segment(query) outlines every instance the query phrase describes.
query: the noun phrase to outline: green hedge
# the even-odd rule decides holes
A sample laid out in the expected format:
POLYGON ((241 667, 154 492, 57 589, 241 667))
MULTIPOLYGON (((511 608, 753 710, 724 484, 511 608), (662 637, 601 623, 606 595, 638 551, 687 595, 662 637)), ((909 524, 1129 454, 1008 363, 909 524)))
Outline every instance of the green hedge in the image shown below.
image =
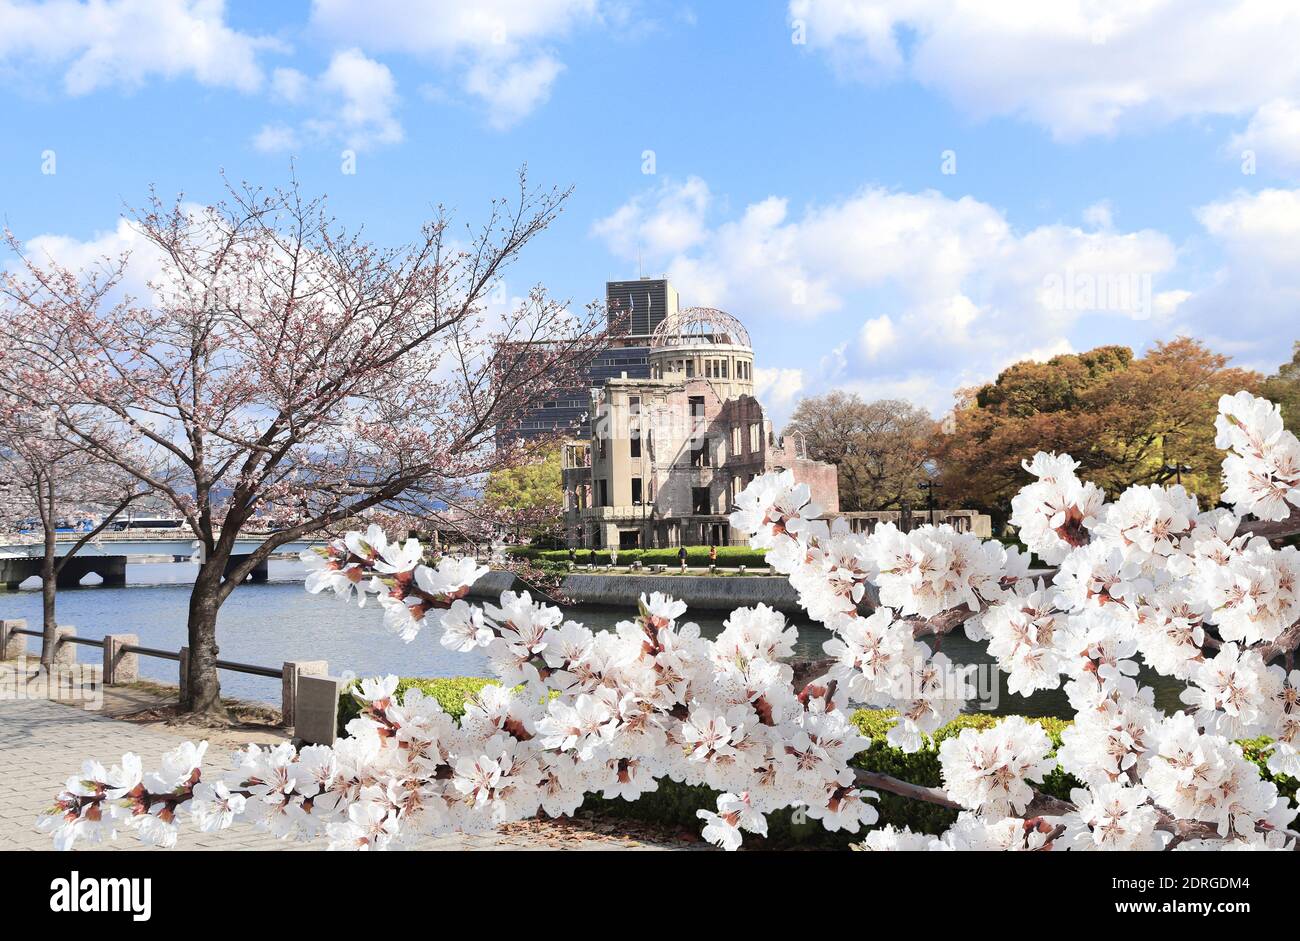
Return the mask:
MULTIPOLYGON (((993 727, 1001 718, 984 713, 963 715, 941 728, 931 737, 927 737, 921 750, 910 754, 887 744, 886 735, 894 723, 895 712, 888 710, 858 710, 853 717, 854 723, 863 735, 872 739, 872 747, 856 756, 852 764, 862 769, 886 774, 923 786, 938 787, 942 784, 938 754, 939 743, 958 734, 966 728, 981 730, 993 727)), ((947 829, 956 819, 958 811, 884 792, 880 792, 878 807, 882 826, 887 823, 929 833, 939 833, 947 829)), ((1070 789, 1080 786, 1080 782, 1058 768, 1045 778, 1039 789, 1045 793, 1068 801, 1070 789)), ((1061 746, 1060 734, 1071 722, 1056 718, 1044 717, 1027 720, 1039 724, 1049 736, 1055 750, 1061 746)))
MULTIPOLYGON (((984 714, 962 715, 927 738, 921 750, 910 754, 888 745, 885 738, 897 714, 889 710, 857 710, 851 718, 862 734, 872 740, 872 746, 857 755, 851 764, 865 770, 887 774, 920 785, 936 787, 941 785, 938 744, 968 728, 979 730, 990 728, 1003 718, 984 714)), ((698 809, 716 810, 717 792, 703 785, 689 786, 661 778, 658 789, 633 802, 589 795, 582 806, 612 816, 699 831, 698 809)), ((747 845, 840 848, 861 840, 861 834, 829 833, 814 819, 795 824, 789 810, 768 814, 769 837, 766 841, 747 837, 747 845)), ((958 811, 879 791, 879 827, 888 824, 936 834, 950 827, 958 811)), ((493 680, 480 678, 453 678, 445 679, 401 679, 398 694, 417 686, 433 697, 456 719, 464 714, 464 701, 493 680)), ((1275 783, 1283 796, 1295 801, 1298 781, 1283 775, 1273 776, 1267 769, 1267 738, 1240 741, 1245 757, 1259 767, 1262 777, 1275 783)), ((1079 781, 1057 767, 1038 788, 1045 793, 1066 800, 1079 781)), ((1041 725, 1056 749, 1061 746, 1061 732, 1071 724, 1069 720, 1047 717, 1027 719, 1041 725)), ((349 694, 344 694, 340 706, 340 735, 347 721, 360 714, 359 703, 349 694)))
MULTIPOLYGON (((742 546, 718 546, 717 551, 717 566, 722 567, 736 567, 742 565, 753 567, 766 566, 765 550, 757 550, 742 546)), ((622 549, 617 552, 619 565, 626 565, 637 560, 647 565, 656 564, 679 565, 678 548, 656 548, 652 549, 622 549)), ((566 563, 570 560, 568 549, 539 550, 528 547, 517 547, 509 551, 513 556, 551 563, 566 563)), ((688 546, 687 551, 687 564, 692 567, 706 567, 710 564, 708 546, 688 546)), ((611 551, 607 549, 594 550, 595 563, 603 565, 611 563, 611 551)), ((575 549, 576 561, 581 565, 592 561, 593 549, 575 549)))
MULTIPOLYGON (((496 680, 481 678, 461 677, 437 679, 403 678, 398 683, 396 694, 399 702, 406 691, 412 688, 419 688, 427 695, 437 699, 443 710, 457 720, 465 713, 465 701, 487 685, 498 685, 496 680)), ((349 692, 359 684, 355 683, 340 698, 338 721, 338 735, 346 735, 346 724, 361 714, 361 703, 349 692)))

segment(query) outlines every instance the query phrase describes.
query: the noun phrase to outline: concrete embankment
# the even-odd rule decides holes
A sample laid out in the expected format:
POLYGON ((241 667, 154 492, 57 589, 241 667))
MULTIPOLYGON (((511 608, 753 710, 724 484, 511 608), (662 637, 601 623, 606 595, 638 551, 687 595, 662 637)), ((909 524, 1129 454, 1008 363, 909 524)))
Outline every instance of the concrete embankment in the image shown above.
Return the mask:
POLYGON ((761 603, 788 613, 799 612, 797 594, 786 578, 778 576, 674 576, 599 574, 571 574, 561 583, 564 594, 584 603, 621 607, 634 607, 642 593, 661 592, 685 602, 693 609, 730 611, 738 607, 751 606, 761 603))
MULTIPOLYGON (((560 585, 560 593, 580 604, 597 604, 602 607, 635 608, 640 595, 658 591, 684 601, 690 607, 705 611, 726 611, 763 604, 792 615, 801 611, 798 595, 786 577, 758 574, 751 576, 656 576, 652 574, 588 574, 576 573, 565 576, 560 585)), ((545 603, 558 604, 543 591, 525 581, 514 573, 493 571, 486 574, 469 589, 469 599, 497 602, 502 591, 526 591, 545 603)))
MULTIPOLYGON (((662 592, 685 602, 693 609, 730 611, 738 607, 764 604, 787 613, 799 613, 797 593, 786 578, 777 576, 666 576, 621 574, 575 573, 565 577, 561 584, 561 594, 583 604, 633 609, 642 593, 662 592)), ((497 601, 502 590, 529 591, 534 597, 549 600, 545 594, 508 571, 492 571, 473 585, 470 594, 472 599, 497 601)))
POLYGON ((470 600, 498 603, 503 591, 528 592, 535 599, 554 605, 558 603, 545 592, 530 584, 509 571, 492 570, 480 578, 470 587, 469 596, 470 600))

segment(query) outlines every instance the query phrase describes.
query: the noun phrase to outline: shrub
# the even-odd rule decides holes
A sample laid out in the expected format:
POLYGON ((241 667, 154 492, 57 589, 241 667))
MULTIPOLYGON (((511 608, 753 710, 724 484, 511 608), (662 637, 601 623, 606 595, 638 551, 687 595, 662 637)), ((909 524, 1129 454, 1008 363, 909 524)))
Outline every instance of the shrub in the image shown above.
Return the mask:
MULTIPOLYGON (((622 549, 617 552, 619 565, 639 561, 646 565, 656 564, 679 565, 678 548, 674 547, 647 549, 622 549)), ((717 563, 718 567, 757 566, 765 565, 765 550, 756 550, 743 546, 718 546, 717 551, 717 563)), ((560 550, 531 550, 533 554, 518 553, 522 556, 552 563, 565 563, 570 561, 568 549, 560 550)), ((687 562, 689 567, 707 567, 709 563, 709 548, 705 546, 689 546, 687 550, 687 562)), ((593 550, 596 564, 606 565, 612 563, 611 551, 607 549, 593 550)), ((576 561, 581 565, 592 561, 593 549, 576 549, 576 561)))
MULTIPOLYGON (((397 687, 398 700, 408 689, 419 688, 427 695, 436 698, 443 710, 458 721, 464 713, 466 701, 486 685, 499 685, 496 679, 466 677, 425 679, 419 678, 401 678, 397 687)), ((340 697, 338 716, 338 735, 344 735, 347 723, 361 714, 361 705, 351 691, 359 685, 355 681, 340 697)))
MULTIPOLYGON (((886 737, 896 714, 889 710, 858 710, 852 720, 863 735, 872 739, 872 747, 860 753, 852 762, 856 767, 893 776, 915 784, 931 787, 942 786, 938 753, 939 743, 967 729, 983 730, 991 727, 1002 719, 985 713, 962 715, 926 739, 922 750, 909 754, 887 744, 886 737)), ((950 827, 957 817, 957 811, 881 791, 877 806, 881 816, 880 825, 910 826, 913 830, 938 834, 950 827)), ((1040 791, 1068 801, 1070 789, 1081 785, 1076 779, 1057 768, 1039 786, 1040 791)), ((1042 726, 1056 749, 1061 745, 1060 733, 1070 724, 1069 720, 1046 717, 1028 719, 1042 726)))
POLYGON ((1271 780, 1277 787, 1280 794, 1295 802, 1300 783, 1297 779, 1280 774, 1274 775, 1268 771, 1267 764, 1270 753, 1268 749, 1273 740, 1267 737, 1260 737, 1255 739, 1242 740, 1238 743, 1242 748, 1244 758, 1253 763, 1259 768, 1261 776, 1267 780, 1271 780))

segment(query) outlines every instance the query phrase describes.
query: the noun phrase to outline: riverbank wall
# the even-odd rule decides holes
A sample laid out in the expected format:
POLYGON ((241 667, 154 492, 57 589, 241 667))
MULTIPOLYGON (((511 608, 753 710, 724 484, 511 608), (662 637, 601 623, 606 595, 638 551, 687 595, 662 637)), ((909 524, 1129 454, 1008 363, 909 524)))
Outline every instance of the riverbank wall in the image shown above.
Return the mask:
POLYGON ((565 595, 586 604, 634 608, 641 594, 660 592, 685 602, 690 609, 730 611, 736 608, 764 604, 787 613, 798 613, 800 608, 796 591, 786 578, 778 576, 675 576, 600 574, 571 574, 562 581, 562 590, 565 595))
POLYGON ((500 596, 504 591, 527 592, 535 599, 553 605, 559 605, 558 601, 550 597, 547 593, 525 581, 512 572, 493 569, 473 583, 468 594, 469 599, 476 601, 487 601, 495 604, 500 602, 500 596))
MULTIPOLYGON (((634 610, 641 595, 659 591, 685 602, 692 609, 729 612, 735 608, 762 604, 793 615, 800 611, 797 594, 786 578, 777 576, 682 576, 576 573, 565 576, 560 585, 561 594, 581 604, 634 610)), ((555 603, 543 592, 508 571, 492 571, 477 581, 470 590, 470 598, 497 602, 502 591, 528 591, 535 598, 555 603)))

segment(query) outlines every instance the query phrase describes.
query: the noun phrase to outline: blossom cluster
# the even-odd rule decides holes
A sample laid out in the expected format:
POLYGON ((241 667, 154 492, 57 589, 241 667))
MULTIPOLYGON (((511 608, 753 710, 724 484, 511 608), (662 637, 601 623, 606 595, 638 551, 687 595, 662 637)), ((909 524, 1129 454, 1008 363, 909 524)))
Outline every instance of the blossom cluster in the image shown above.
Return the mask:
MULTIPOLYGON (((763 605, 734 611, 715 641, 704 640, 697 625, 680 621, 686 605, 657 593, 643 597, 638 617, 596 634, 525 593, 504 592, 498 606, 476 608, 457 598, 442 614, 442 642, 458 649, 484 648, 502 683, 486 687, 470 700, 459 723, 416 688, 396 696, 397 677, 363 680, 355 693, 365 708, 333 747, 252 746, 235 756, 234 769, 211 780, 200 775, 197 760, 165 759, 178 773, 144 777, 134 755, 110 771, 90 763, 74 778, 41 824, 62 848, 80 840, 99 841, 128 830, 157 845, 174 845, 179 824, 187 818, 204 831, 246 823, 284 838, 327 840, 332 849, 397 849, 427 835, 482 830, 538 814, 571 815, 589 793, 634 801, 666 778, 719 790, 718 811, 703 814, 705 838, 730 849, 740 844, 742 831, 766 833, 765 814, 782 807, 798 807, 828 828, 855 831, 877 820, 871 792, 857 787, 848 761, 869 745, 847 717, 848 695, 833 688, 794 694, 791 667, 779 661, 793 652, 795 633, 780 613, 763 605)), ((460 591, 434 570, 414 575, 415 585, 438 585, 440 598, 460 591)), ((349 574, 347 565, 329 570, 332 585, 369 585, 349 574)), ((371 546, 384 559, 381 542, 371 532, 363 542, 350 538, 350 554, 371 546)), ((406 604, 413 626, 425 620, 419 604, 406 604)))
POLYGON ((1224 500, 1236 504, 1239 512, 1253 515, 1263 520, 1285 520, 1300 503, 1300 445, 1295 436, 1284 428, 1280 408, 1272 403, 1243 391, 1222 398, 1216 423, 1216 447, 1230 452, 1224 461, 1224 500))
MULTIPOLYGON (((1271 737, 1270 772, 1291 775, 1300 769, 1300 672, 1271 662, 1295 650, 1300 613, 1300 552, 1251 534, 1243 518, 1285 519, 1300 502, 1294 458, 1300 449, 1275 406, 1244 393, 1220 401, 1219 446, 1231 449, 1223 464, 1227 499, 1240 501, 1237 509, 1203 511, 1183 487, 1132 486, 1111 503, 1101 489, 1077 478, 1078 463, 1065 455, 1039 453, 1023 467, 1035 479, 1013 499, 1011 522, 1033 556, 1058 568, 1031 572, 1025 556, 945 527, 923 526, 905 534, 886 524, 869 535, 849 533, 796 507, 803 493, 790 474, 742 496, 747 521, 772 520, 755 543, 768 545, 769 559, 791 578, 809 612, 837 635, 825 644, 836 677, 857 700, 900 710, 890 742, 911 749, 959 704, 896 686, 921 661, 934 672, 951 667, 919 639, 961 627, 971 639, 986 641, 1014 693, 1063 687, 1076 714, 1054 756, 1041 730, 1013 717, 982 733, 970 729, 940 743, 939 756, 947 798, 965 808, 953 829, 940 838, 887 828, 869 834, 864 849, 946 849, 975 845, 1009 848, 1156 849, 1174 843, 1187 848, 1293 848, 1296 835, 1286 830, 1297 810, 1244 758, 1235 738, 1271 737), (1152 689, 1139 684, 1140 664, 1186 682, 1185 710, 1168 717, 1155 708, 1152 689), (1058 766, 1085 783, 1064 806, 1035 806, 1033 785, 1058 766), (874 610, 862 603, 877 588, 874 610)), ((930 685, 958 691, 960 682, 930 685)))
MULTIPOLYGON (((828 521, 790 470, 758 477, 740 494, 730 523, 792 583, 806 612, 830 631, 828 673, 798 688, 789 662, 798 634, 781 613, 761 605, 734 611, 717 639, 704 639, 681 602, 657 593, 642 596, 637 617, 596 633, 524 593, 504 592, 496 605, 471 605, 468 589, 486 570, 471 560, 444 558, 427 565, 419 541, 390 542, 376 526, 309 556, 308 590, 381 603, 385 622, 408 642, 430 625, 453 651, 483 651, 500 682, 471 699, 460 722, 415 689, 398 698, 395 677, 363 681, 355 694, 365 707, 335 746, 248 748, 228 773, 203 777, 203 746, 186 746, 148 775, 132 755, 111 770, 87 763, 41 822, 61 847, 131 831, 149 842, 169 846, 186 819, 205 831, 246 823, 290 839, 324 838, 333 848, 398 849, 427 834, 483 829, 538 814, 571 815, 588 793, 634 801, 666 778, 721 791, 716 811, 701 811, 704 838, 729 850, 766 831, 768 812, 796 807, 831 830, 871 827, 878 815, 849 761, 869 745, 848 717, 851 704, 896 709, 889 744, 913 751, 966 708, 974 695, 970 675, 941 652, 943 636, 956 629, 985 642, 1014 692, 1063 688, 1076 715, 1056 747, 1038 724, 1015 717, 941 741, 942 802, 962 808, 955 824, 938 837, 889 827, 868 831, 862 849, 1294 849, 1294 808, 1245 756, 1235 739, 1268 735, 1270 772, 1300 774, 1300 670, 1288 670, 1300 623, 1300 554, 1242 529, 1246 514, 1274 520, 1297 503, 1293 458, 1299 447, 1272 407, 1243 393, 1220 402, 1219 437, 1233 510, 1203 511, 1181 487, 1133 487, 1110 503, 1066 455, 1039 454, 1023 466, 1034 479, 1013 501, 1011 518, 1028 553, 944 525, 854 532, 842 517, 828 521), (1165 716, 1141 679, 1140 665, 1186 682, 1183 711, 1165 716), (1068 802, 1045 798, 1036 787, 1058 768, 1082 782, 1068 802), (1031 570, 1032 556, 1057 568, 1031 570)), ((871 785, 927 800, 936 794, 876 774, 871 785)))

